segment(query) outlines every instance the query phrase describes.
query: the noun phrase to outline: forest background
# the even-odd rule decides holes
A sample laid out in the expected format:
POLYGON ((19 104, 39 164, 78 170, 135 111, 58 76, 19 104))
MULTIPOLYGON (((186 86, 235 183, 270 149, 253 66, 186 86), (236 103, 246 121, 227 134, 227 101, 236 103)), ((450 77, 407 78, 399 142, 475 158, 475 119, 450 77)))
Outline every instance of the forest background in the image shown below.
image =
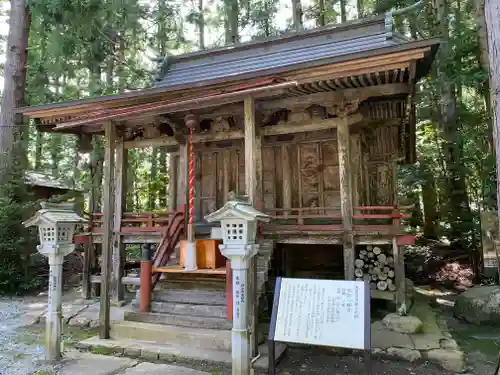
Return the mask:
MULTIPOLYGON (((19 224, 35 207, 22 182, 24 170, 43 171, 92 193, 95 212, 100 210, 103 161, 102 139, 95 137, 91 153, 82 152, 76 136, 38 132, 34 124, 24 122, 13 114, 16 107, 117 93, 149 86, 154 82, 156 67, 164 56, 274 36, 293 30, 335 24, 410 6, 416 2, 409 0, 57 0, 3 0, 1 4, 1 26, 5 76, 0 117, 0 241, 0 292, 23 292, 43 285, 46 272, 44 261, 33 250, 36 239, 19 224)), ((481 213, 496 209, 496 179, 492 113, 488 72, 488 42, 485 24, 484 0, 434 0, 424 2, 420 8, 395 19, 398 31, 414 38, 441 36, 443 42, 429 76, 419 83, 417 91, 417 164, 399 169, 399 191, 402 204, 413 205, 411 227, 418 237, 420 245, 407 249, 409 271, 439 280, 443 275, 443 269, 452 265, 455 274, 451 279, 480 277, 481 247, 481 213)), ((150 211, 167 207, 168 163, 166 150, 161 147, 129 150, 127 211, 150 211)))

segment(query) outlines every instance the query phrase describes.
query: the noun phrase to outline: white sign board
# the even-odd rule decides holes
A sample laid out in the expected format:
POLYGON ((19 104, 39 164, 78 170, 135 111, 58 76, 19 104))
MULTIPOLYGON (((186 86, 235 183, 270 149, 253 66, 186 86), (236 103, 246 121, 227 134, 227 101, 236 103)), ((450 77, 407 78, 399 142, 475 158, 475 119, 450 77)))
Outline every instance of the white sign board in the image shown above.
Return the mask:
POLYGON ((368 282, 358 281, 332 280, 281 278, 277 280, 271 325, 270 339, 279 342, 288 342, 366 350, 370 349, 370 290, 368 282))

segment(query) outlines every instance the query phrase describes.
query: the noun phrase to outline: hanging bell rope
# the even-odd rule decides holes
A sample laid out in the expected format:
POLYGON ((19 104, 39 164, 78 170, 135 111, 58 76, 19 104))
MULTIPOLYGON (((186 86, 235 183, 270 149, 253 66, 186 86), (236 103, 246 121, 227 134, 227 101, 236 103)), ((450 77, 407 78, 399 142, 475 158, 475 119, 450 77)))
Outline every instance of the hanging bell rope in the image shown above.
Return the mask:
POLYGON ((193 134, 194 130, 197 126, 198 122, 195 115, 190 114, 185 117, 185 123, 189 130, 189 152, 188 150, 189 158, 189 173, 188 180, 189 178, 188 217, 188 234, 187 238, 188 242, 194 242, 194 211, 195 189, 195 166, 194 157, 195 159, 193 144, 193 134))

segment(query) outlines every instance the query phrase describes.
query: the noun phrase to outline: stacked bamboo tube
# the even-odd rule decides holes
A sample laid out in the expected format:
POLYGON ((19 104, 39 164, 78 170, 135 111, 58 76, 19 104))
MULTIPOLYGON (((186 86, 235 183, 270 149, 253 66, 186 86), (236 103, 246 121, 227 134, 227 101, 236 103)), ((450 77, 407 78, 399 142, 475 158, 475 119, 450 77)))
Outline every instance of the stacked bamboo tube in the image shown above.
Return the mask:
POLYGON ((396 288, 394 281, 395 274, 394 269, 394 258, 384 252, 382 248, 377 246, 368 245, 363 249, 359 250, 355 263, 355 275, 357 281, 361 281, 366 280, 370 281, 371 290, 389 291, 394 292, 396 288))

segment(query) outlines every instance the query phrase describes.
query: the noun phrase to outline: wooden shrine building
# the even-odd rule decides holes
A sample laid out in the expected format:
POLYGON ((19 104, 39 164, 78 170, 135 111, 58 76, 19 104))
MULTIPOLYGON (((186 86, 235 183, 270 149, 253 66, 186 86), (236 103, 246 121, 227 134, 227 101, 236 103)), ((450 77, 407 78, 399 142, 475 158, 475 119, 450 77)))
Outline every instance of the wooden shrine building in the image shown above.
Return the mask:
MULTIPOLYGON (((228 274, 213 242, 221 238, 202 218, 224 205, 230 192, 246 196, 259 209, 274 219, 260 228, 259 240, 262 246, 256 262, 255 305, 265 305, 260 298, 273 276, 361 279, 373 280, 373 296, 393 300, 403 311, 405 289, 403 246, 413 242, 401 222, 405 215, 399 203, 396 179, 397 165, 415 162, 415 107, 413 101, 416 82, 428 74, 439 40, 412 40, 393 32, 390 14, 309 31, 299 32, 267 40, 202 51, 165 58, 154 87, 122 94, 23 108, 22 113, 37 120, 41 129, 54 132, 104 135, 106 142, 103 214, 95 213, 90 230, 93 244, 102 244, 101 294, 106 297, 111 287, 114 298, 122 298, 123 246, 127 243, 159 243, 153 259, 154 289, 150 312, 128 314, 129 321, 206 329, 230 329, 225 304, 232 298, 228 274), (168 207, 158 213, 131 213, 124 207, 125 169, 128 148, 167 147, 170 157, 169 177, 171 182, 168 207), (178 244, 185 236, 189 161, 194 155, 194 199, 195 236, 200 244, 199 253, 212 254, 210 264, 188 274, 179 264, 178 244), (199 290, 200 300, 191 295, 177 293, 187 280, 199 290), (192 134, 193 154, 189 151, 190 131, 185 122, 196 124, 192 134), (201 321, 206 311, 215 314, 201 321), (213 305, 207 310, 199 305, 213 305)), ((103 335, 107 338, 109 325, 109 302, 103 302, 103 335)), ((151 330, 149 334, 152 341, 165 339, 151 330)), ((111 334, 125 335, 122 325, 111 334)))

